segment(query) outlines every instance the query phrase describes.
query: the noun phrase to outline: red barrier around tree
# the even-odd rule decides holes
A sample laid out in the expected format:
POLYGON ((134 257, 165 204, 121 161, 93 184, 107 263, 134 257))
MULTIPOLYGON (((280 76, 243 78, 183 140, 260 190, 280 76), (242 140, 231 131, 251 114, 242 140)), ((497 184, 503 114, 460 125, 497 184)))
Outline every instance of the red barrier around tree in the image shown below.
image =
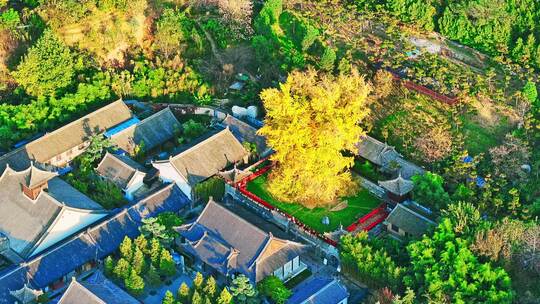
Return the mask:
MULTIPOLYGON (((269 203, 247 190, 247 184, 270 170, 274 166, 271 164, 266 166, 254 173, 246 177, 234 185, 241 193, 253 201, 266 208, 269 210, 278 212, 290 220, 305 232, 316 237, 337 248, 338 243, 309 227, 296 218, 283 211, 269 203)), ((387 217, 386 204, 384 203, 361 218, 356 222, 350 225, 346 230, 349 232, 355 231, 357 227, 375 216, 379 216, 380 217, 362 229, 368 231, 370 230, 383 221, 387 217)))

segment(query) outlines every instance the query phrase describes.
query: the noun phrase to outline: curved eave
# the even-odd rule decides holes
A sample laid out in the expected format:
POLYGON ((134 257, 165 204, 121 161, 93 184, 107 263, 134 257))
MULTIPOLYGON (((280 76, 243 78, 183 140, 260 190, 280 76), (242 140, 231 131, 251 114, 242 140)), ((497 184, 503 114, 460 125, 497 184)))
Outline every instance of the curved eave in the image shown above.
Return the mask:
MULTIPOLYGON (((60 210, 56 215, 55 218, 49 226, 44 230, 39 238, 30 249, 28 252, 32 255, 36 253, 35 252, 45 241, 50 236, 52 231, 57 227, 61 219, 63 214, 68 211, 85 215, 103 215, 92 222, 85 224, 79 226, 74 225, 69 228, 78 228, 68 235, 66 235, 64 239, 69 237, 84 229, 109 214, 110 212, 103 210, 96 210, 82 209, 71 207, 64 205, 60 205, 62 206, 60 210)), ((40 250, 40 252, 57 243, 61 241, 60 239, 49 246, 40 250)))

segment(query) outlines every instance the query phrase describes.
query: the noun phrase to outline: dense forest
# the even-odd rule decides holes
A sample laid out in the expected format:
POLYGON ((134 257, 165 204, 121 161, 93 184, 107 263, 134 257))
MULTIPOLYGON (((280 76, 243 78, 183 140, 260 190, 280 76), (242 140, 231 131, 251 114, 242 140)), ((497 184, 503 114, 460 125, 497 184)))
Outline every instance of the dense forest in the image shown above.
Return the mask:
POLYGON ((429 31, 435 30, 448 38, 472 47, 493 56, 499 56, 503 60, 510 60, 523 65, 540 69, 540 11, 540 2, 533 0, 452 0, 448 1, 420 0, 354 0, 355 4, 361 12, 389 13, 403 22, 413 24, 419 28, 429 31))

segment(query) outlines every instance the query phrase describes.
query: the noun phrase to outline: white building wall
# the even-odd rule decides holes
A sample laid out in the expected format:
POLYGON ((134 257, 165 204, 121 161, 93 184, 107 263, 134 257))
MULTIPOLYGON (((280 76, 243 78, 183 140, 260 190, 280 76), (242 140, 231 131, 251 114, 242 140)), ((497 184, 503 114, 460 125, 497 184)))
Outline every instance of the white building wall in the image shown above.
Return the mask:
POLYGON ((192 199, 192 189, 185 178, 180 174, 176 170, 169 161, 162 163, 155 163, 151 164, 159 171, 160 178, 163 182, 170 183, 176 183, 177 185, 188 198, 192 199))
POLYGON ((144 180, 145 174, 143 173, 137 172, 130 182, 130 184, 127 189, 124 189, 126 199, 130 201, 134 200, 134 193, 144 185, 144 180))

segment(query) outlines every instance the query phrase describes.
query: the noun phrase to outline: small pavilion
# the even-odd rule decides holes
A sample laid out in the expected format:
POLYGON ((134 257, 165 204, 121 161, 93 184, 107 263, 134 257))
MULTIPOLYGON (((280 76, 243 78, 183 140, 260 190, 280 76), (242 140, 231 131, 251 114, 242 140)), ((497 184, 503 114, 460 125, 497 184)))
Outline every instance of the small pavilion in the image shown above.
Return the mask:
POLYGON ((26 304, 30 303, 34 303, 37 299, 43 292, 40 290, 36 290, 32 289, 25 284, 24 285, 21 289, 13 291, 10 291, 10 293, 18 302, 16 303, 26 304))
POLYGON ((414 187, 414 183, 410 180, 403 178, 400 173, 397 178, 391 180, 383 181, 379 181, 378 184, 387 191, 388 197, 391 200, 398 203, 402 202, 408 199, 410 195, 411 190, 412 191, 414 187))

